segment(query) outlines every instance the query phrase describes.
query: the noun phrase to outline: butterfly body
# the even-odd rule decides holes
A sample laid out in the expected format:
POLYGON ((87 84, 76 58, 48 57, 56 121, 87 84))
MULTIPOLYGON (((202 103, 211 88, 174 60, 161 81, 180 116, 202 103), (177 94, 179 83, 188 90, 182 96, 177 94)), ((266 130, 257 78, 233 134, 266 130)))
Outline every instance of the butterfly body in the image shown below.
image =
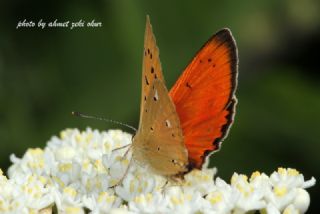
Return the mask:
POLYGON ((233 121, 236 103, 235 92, 237 81, 237 66, 238 62, 236 45, 229 29, 224 29, 212 36, 196 55, 169 92, 166 88, 159 56, 159 52, 148 16, 147 16, 144 46, 142 76, 142 90, 139 128, 133 139, 132 147, 133 151, 133 159, 148 167, 157 174, 172 177, 179 177, 194 168, 201 168, 209 154, 219 149, 219 145, 226 135, 233 121))

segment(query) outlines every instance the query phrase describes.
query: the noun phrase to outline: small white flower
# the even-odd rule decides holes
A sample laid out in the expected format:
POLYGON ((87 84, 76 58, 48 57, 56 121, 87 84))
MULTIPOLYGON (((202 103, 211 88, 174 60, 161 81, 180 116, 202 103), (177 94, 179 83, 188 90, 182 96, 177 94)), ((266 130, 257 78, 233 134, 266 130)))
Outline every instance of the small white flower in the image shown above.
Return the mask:
POLYGON ((184 192, 187 193, 187 192, 192 193, 196 190, 197 191, 199 191, 202 195, 202 196, 206 195, 214 189, 214 176, 216 173, 216 168, 212 168, 214 169, 205 169, 199 170, 195 169, 191 171, 191 172, 185 175, 184 180, 185 178, 185 183, 183 183, 184 192))
POLYGON ((280 168, 279 167, 278 171, 273 173, 270 177, 270 182, 272 187, 266 195, 266 199, 274 205, 278 210, 283 211, 288 205, 294 203, 295 199, 300 208, 302 212, 308 208, 309 204, 308 196, 303 195, 300 200, 297 196, 301 193, 300 189, 305 185, 304 179, 302 174, 300 174, 297 170, 289 168, 288 169, 280 168))
POLYGON ((214 190, 209 193, 205 198, 207 202, 206 203, 203 209, 204 214, 205 213, 213 213, 211 212, 220 213, 228 213, 234 208, 236 203, 240 196, 240 193, 233 188, 220 178, 216 178, 215 186, 214 190))
POLYGON ((93 196, 89 197, 83 197, 82 201, 84 202, 84 206, 91 210, 91 213, 108 213, 111 209, 116 208, 117 208, 121 205, 122 201, 121 198, 120 198, 113 194, 111 194, 107 192, 101 192, 97 197, 93 196))
POLYGON ((55 153, 55 158, 62 161, 72 161, 72 160, 76 155, 76 149, 68 145, 64 146, 63 146, 57 149, 55 153))
POLYGON ((240 175, 236 173, 234 173, 231 179, 231 183, 232 187, 236 189, 240 194, 240 196, 236 204, 236 208, 241 212, 245 212, 255 210, 259 210, 266 206, 266 202, 263 200, 264 194, 264 188, 260 189, 261 188, 254 188, 257 186, 250 183, 249 184, 248 177, 245 175, 240 175))
POLYGON ((70 186, 64 188, 60 190, 53 190, 52 194, 53 194, 55 199, 55 203, 59 212, 64 213, 70 212, 73 213, 83 213, 83 211, 81 197, 75 188, 74 188, 70 186))
POLYGON ((184 193, 181 187, 169 187, 165 192, 165 197, 167 197, 168 203, 169 201, 168 206, 170 210, 169 213, 193 213, 200 212, 201 208, 205 202, 205 199, 201 196, 200 192, 194 192, 193 194, 189 193, 184 193))
POLYGON ((39 148, 34 148, 36 149, 28 149, 27 151, 22 158, 22 159, 17 158, 15 155, 11 155, 11 161, 16 164, 9 168, 8 172, 9 176, 13 175, 14 174, 33 174, 42 175, 45 170, 45 165, 44 152, 43 150, 39 148))
POLYGON ((158 192, 154 192, 152 193, 142 194, 133 198, 133 200, 129 201, 129 207, 131 211, 139 213, 167 213, 169 212, 168 203, 168 197, 164 197, 164 193, 158 192))
POLYGON ((115 187, 115 190, 118 195, 126 201, 129 201, 141 194, 146 194, 152 192, 156 189, 157 184, 156 181, 155 176, 144 170, 143 170, 137 166, 136 169, 139 169, 131 173, 127 173, 124 178, 121 184, 115 187))

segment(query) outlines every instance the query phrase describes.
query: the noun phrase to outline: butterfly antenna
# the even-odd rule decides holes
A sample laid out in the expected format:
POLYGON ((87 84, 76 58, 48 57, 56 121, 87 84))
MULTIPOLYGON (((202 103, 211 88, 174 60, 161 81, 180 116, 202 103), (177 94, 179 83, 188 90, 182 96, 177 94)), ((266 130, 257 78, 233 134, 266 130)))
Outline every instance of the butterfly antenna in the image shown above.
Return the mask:
POLYGON ((87 115, 79 112, 74 112, 73 110, 72 115, 75 116, 84 118, 93 119, 100 120, 102 121, 109 122, 120 125, 124 126, 131 129, 136 132, 138 130, 132 126, 128 125, 129 124, 122 123, 118 121, 115 121, 113 120, 100 117, 87 115))

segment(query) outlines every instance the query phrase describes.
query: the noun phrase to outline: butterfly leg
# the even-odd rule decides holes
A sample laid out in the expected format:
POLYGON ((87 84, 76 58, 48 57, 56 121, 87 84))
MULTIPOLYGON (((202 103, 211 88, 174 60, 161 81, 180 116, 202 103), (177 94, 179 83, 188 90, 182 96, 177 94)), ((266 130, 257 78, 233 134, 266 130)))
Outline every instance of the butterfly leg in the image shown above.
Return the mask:
MULTIPOLYGON (((132 147, 131 148, 131 144, 129 144, 125 146, 130 146, 124 154, 122 158, 122 160, 126 158, 128 154, 132 147)), ((130 157, 130 163, 131 161, 132 157, 131 159, 130 157)))
MULTIPOLYGON (((120 150, 127 147, 131 145, 132 144, 128 144, 114 149, 113 148, 112 152, 119 150, 120 150)), ((127 152, 126 151, 126 153, 127 153, 127 152)))
MULTIPOLYGON (((124 179, 128 173, 131 166, 132 161, 133 163, 132 158, 132 156, 129 161, 129 163, 126 169, 124 174, 123 175, 117 183, 109 187, 109 188, 113 188, 121 184, 122 184, 122 183, 124 179)), ((131 147, 126 151, 125 155, 127 154, 131 147)))
POLYGON ((165 195, 165 190, 169 183, 169 180, 167 179, 163 186, 161 188, 161 192, 163 195, 164 197, 165 195))
POLYGON ((182 187, 183 184, 181 183, 185 180, 182 178, 181 180, 180 176, 178 179, 176 176, 167 176, 166 178, 166 182, 164 184, 161 188, 161 193, 162 193, 164 197, 166 193, 166 190, 168 190, 168 188, 173 187, 182 187))
MULTIPOLYGON (((113 188, 121 184, 126 176, 128 172, 131 165, 132 159, 132 158, 131 156, 129 162, 128 167, 127 167, 125 172, 119 181, 115 184, 109 187, 109 188, 113 188)), ((131 144, 127 144, 127 145, 111 150, 114 151, 119 150, 125 148, 129 146, 129 147, 121 158, 121 161, 125 159, 126 159, 127 156, 132 147, 131 148, 131 144)))

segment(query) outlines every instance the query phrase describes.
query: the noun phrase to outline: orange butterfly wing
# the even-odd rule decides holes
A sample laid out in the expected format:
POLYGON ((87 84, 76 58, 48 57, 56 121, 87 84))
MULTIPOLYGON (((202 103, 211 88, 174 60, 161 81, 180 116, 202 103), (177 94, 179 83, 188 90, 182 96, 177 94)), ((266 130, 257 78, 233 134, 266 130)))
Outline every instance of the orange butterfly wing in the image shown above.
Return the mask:
POLYGON ((169 93, 176 107, 184 134, 185 144, 187 148, 190 168, 201 168, 208 154, 218 149, 221 141, 223 140, 232 124, 236 99, 234 95, 237 83, 237 69, 238 65, 237 48, 231 33, 229 29, 223 29, 210 38, 208 42, 202 47, 198 53, 187 67, 169 93))

